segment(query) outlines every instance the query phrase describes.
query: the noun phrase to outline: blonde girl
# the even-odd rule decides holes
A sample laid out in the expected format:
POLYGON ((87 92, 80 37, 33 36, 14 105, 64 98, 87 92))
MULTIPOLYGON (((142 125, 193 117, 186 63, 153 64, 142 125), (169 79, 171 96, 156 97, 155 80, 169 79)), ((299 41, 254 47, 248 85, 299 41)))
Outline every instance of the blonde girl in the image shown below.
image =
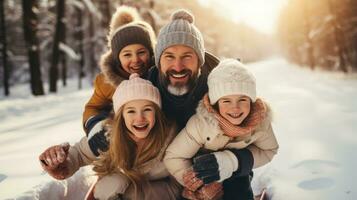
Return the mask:
MULTIPOLYGON (((94 187, 93 197, 97 199, 111 199, 115 198, 134 199, 176 199, 179 195, 180 187, 174 179, 170 177, 162 161, 165 150, 171 140, 175 134, 175 128, 167 124, 161 109, 161 101, 159 91, 150 82, 140 78, 137 74, 132 74, 130 79, 121 83, 117 88, 113 96, 113 108, 115 112, 114 118, 106 123, 108 127, 109 144, 109 150, 101 154, 97 160, 95 160, 93 169, 99 177, 97 182, 94 187)), ((50 175, 57 179, 64 179, 69 177, 81 167, 91 162, 95 157, 90 150, 85 137, 80 142, 71 147, 60 145, 51 147, 41 154, 40 158, 42 166, 50 175)))

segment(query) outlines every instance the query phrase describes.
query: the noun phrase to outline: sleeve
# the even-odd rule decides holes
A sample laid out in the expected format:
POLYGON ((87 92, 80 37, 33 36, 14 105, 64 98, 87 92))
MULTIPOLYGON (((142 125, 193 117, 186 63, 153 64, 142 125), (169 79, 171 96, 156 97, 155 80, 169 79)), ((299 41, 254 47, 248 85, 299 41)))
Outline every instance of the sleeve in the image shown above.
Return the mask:
POLYGON ((97 159, 90 149, 88 144, 87 137, 83 137, 81 140, 74 145, 70 147, 68 154, 67 161, 68 162, 69 176, 71 176, 76 172, 77 172, 80 167, 88 165, 92 163, 92 162, 97 159))
POLYGON ((112 105, 111 107, 112 102, 111 98, 113 93, 114 93, 114 88, 110 85, 104 82, 104 75, 100 74, 96 76, 96 78, 94 82, 94 92, 88 102, 86 103, 85 108, 83 114, 83 121, 82 119, 83 127, 84 129, 87 134, 94 125, 98 122, 106 118, 111 110, 112 105))
POLYGON ((262 166, 270 162, 277 153, 279 146, 276 138, 271 125, 270 123, 269 125, 265 131, 267 132, 261 135, 263 136, 257 139, 257 140, 247 147, 252 153, 252 154, 254 158, 254 163, 253 168, 257 168, 262 166))
POLYGON ((180 132, 168 147, 164 159, 164 163, 169 171, 176 179, 179 183, 183 185, 183 175, 187 169, 192 166, 192 158, 199 150, 203 145, 203 141, 200 135, 201 130, 199 124, 197 117, 194 114, 187 123, 185 128, 180 131, 180 132))

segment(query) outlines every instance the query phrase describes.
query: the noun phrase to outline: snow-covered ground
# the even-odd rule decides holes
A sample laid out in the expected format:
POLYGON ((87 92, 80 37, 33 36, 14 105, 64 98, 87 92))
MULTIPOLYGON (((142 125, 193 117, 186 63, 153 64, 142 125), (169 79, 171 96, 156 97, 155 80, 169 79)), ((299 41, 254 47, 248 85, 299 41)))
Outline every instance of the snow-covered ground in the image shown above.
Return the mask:
MULTIPOLYGON (((357 187, 354 181, 354 171, 357 167, 356 153, 357 149, 357 122, 357 77, 334 73, 318 72, 312 72, 306 69, 296 67, 282 59, 272 59, 248 65, 257 78, 258 95, 264 98, 270 102, 275 112, 274 129, 280 145, 279 153, 270 164, 257 170, 253 182, 254 191, 259 191, 262 187, 266 187, 273 200, 314 200, 357 199, 357 187)), ((70 87, 63 89, 57 94, 53 94, 42 97, 33 97, 29 95, 28 87, 20 87, 12 90, 14 95, 10 98, 0 97, 0 199, 81 199, 94 177, 90 175, 90 169, 86 168, 67 181, 54 181, 42 171, 38 159, 38 155, 49 146, 67 141, 73 143, 81 138, 84 134, 81 127, 81 117, 84 105, 91 93, 91 89, 88 85, 85 89, 79 91, 70 87)))

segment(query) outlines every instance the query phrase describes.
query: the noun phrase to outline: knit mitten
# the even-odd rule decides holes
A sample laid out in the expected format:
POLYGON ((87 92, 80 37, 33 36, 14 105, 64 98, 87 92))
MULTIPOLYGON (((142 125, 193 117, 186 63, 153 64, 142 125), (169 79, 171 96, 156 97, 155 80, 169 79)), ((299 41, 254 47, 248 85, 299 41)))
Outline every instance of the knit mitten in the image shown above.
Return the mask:
POLYGON ((196 177, 202 180, 204 184, 208 184, 217 181, 221 182, 228 178, 230 178, 234 172, 238 169, 238 161, 236 156, 232 152, 228 150, 220 151, 195 157, 193 161, 194 162, 193 167, 196 177))
POLYGON ((95 124, 93 128, 90 131, 88 135, 88 143, 91 150, 95 156, 99 156, 99 153, 107 151, 109 146, 109 143, 106 136, 106 132, 107 132, 104 126, 104 120, 102 120, 95 124))

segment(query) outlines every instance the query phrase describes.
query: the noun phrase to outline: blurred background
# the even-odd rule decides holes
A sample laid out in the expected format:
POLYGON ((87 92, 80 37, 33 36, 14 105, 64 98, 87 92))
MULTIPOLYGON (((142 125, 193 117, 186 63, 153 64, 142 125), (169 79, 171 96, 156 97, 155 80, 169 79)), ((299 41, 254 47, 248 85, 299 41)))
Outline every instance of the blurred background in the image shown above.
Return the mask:
POLYGON ((1 78, 0 87, 2 95, 11 95, 11 87, 18 84, 30 84, 32 95, 43 95, 50 92, 57 92, 57 87, 66 85, 67 79, 75 77, 78 81, 78 88, 82 87, 83 77, 90 82, 99 71, 98 62, 100 55, 106 50, 106 38, 110 17, 118 5, 126 4, 136 7, 140 12, 143 18, 152 25, 157 34, 163 24, 167 23, 174 9, 183 8, 190 10, 195 16, 195 24, 202 31, 205 41, 206 49, 220 57, 228 57, 239 58, 246 63, 253 62, 276 56, 282 56, 288 61, 312 70, 319 69, 349 73, 357 70, 357 0, 272 0, 268 1, 258 0, 243 1, 233 0, 185 0, 175 1, 153 0, 103 0, 97 1, 83 0, 0 0, 0 70, 1 78))
POLYGON ((270 102, 274 112, 274 130, 280 145, 279 153, 270 164, 254 171, 253 186, 254 193, 259 195, 265 187, 271 200, 357 199, 357 187, 354 176, 357 166, 357 160, 353 158, 357 149, 357 122, 357 4, 357 0, 172 0, 0 0, 0 199, 83 199, 93 179, 90 168, 86 168, 67 180, 56 181, 42 171, 38 157, 47 147, 67 141, 73 144, 85 135, 82 129, 82 112, 93 91, 92 82, 99 69, 98 63, 101 55, 106 51, 109 21, 117 6, 126 4, 137 8, 143 18, 153 26, 157 34, 162 26, 168 22, 174 10, 185 7, 195 15, 195 24, 203 34, 206 49, 221 58, 228 57, 241 59, 257 78, 257 94, 270 102))

